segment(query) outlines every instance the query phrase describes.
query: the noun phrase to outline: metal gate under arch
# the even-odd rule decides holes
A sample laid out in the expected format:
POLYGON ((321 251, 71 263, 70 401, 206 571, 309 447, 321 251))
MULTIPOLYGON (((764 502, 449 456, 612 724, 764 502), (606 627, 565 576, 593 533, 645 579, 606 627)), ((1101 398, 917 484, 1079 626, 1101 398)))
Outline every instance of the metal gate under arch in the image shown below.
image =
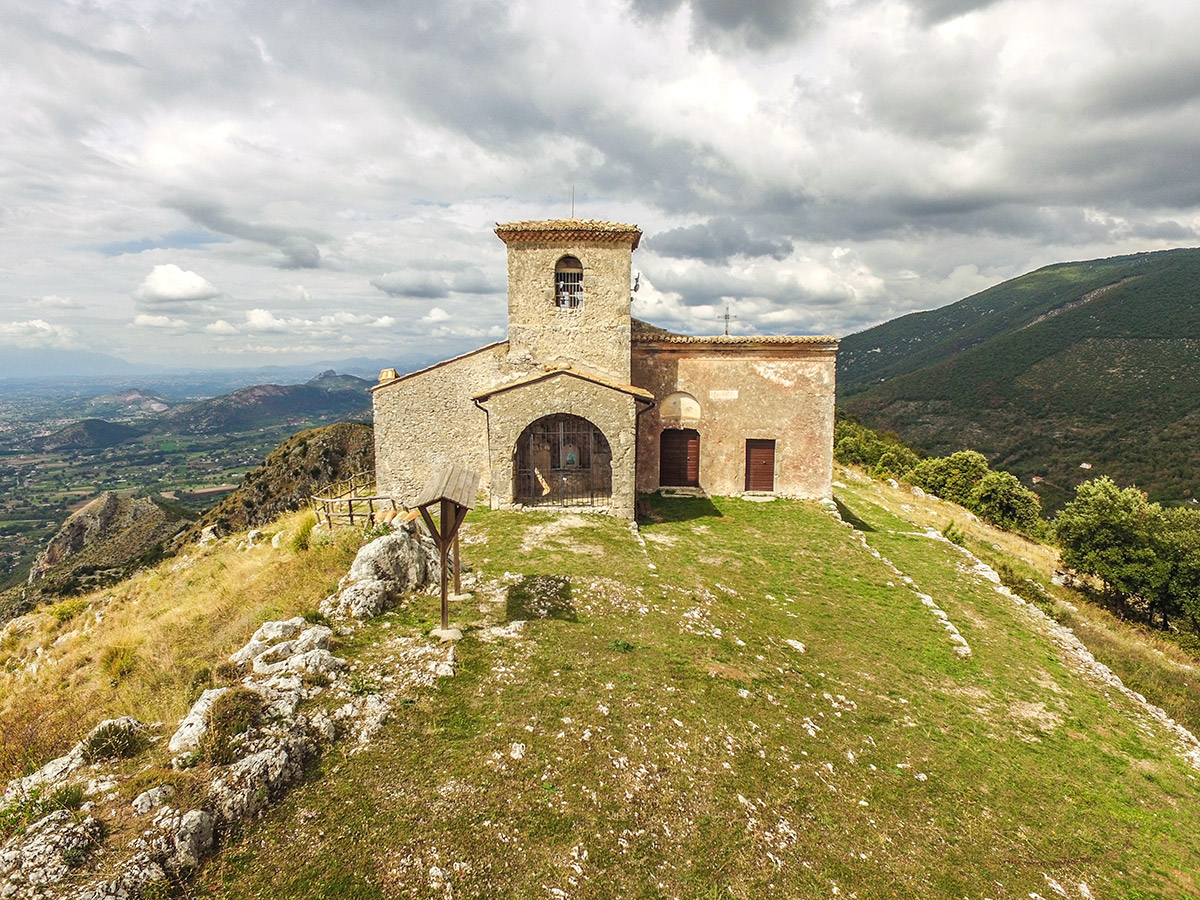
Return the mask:
POLYGON ((543 417, 527 426, 518 439, 514 454, 514 476, 513 497, 515 503, 528 506, 609 506, 612 498, 612 455, 609 443, 598 427, 583 417, 562 413, 543 417))

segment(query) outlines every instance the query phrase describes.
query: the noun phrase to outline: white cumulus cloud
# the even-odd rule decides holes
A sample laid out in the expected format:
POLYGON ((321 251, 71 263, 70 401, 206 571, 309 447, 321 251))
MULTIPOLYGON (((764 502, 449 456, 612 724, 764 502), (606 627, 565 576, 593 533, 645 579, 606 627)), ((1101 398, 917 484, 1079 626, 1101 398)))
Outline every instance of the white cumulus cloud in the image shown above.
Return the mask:
POLYGON ((74 331, 68 327, 49 323, 42 319, 5 323, 0 323, 0 343, 23 347, 63 347, 73 344, 74 331))
POLYGON ((138 314, 133 318, 133 326, 140 327, 162 329, 183 330, 189 327, 186 321, 179 319, 173 319, 165 315, 160 315, 138 314))
POLYGON ((218 297, 222 293, 207 280, 193 271, 182 269, 174 264, 155 265, 139 287, 132 292, 132 298, 140 304, 155 306, 189 303, 218 297))

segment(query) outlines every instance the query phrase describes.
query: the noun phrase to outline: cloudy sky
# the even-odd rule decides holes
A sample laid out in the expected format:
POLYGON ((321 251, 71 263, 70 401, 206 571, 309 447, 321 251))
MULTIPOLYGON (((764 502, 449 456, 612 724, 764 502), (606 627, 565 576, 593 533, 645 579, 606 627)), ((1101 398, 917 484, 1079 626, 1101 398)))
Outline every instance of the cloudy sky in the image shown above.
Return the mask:
POLYGON ((285 3, 187 0, 5 0, 0 24, 0 345, 100 350, 139 362, 217 367, 362 356, 403 359, 453 354, 504 335, 504 247, 491 231, 497 221, 569 216, 572 187, 578 216, 639 224, 645 234, 633 266, 642 276, 634 315, 689 333, 718 333, 727 303, 740 333, 849 333, 916 309, 934 308, 1047 263, 1200 243, 1200 4, 1185 0, 301 0, 285 3))

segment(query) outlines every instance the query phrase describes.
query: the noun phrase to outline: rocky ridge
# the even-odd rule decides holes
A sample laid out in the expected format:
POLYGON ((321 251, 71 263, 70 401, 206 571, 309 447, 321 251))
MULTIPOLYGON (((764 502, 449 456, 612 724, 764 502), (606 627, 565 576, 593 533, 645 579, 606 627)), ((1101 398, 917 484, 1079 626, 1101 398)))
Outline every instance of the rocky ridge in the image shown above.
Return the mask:
POLYGON ((127 576, 138 566, 154 560, 166 542, 181 531, 189 522, 184 514, 163 504, 147 498, 124 497, 107 490, 70 516, 37 557, 32 565, 28 584, 42 593, 66 593, 98 587, 127 576))
POLYGON ((148 820, 124 846, 108 846, 103 821, 116 811, 123 775, 116 760, 128 749, 163 740, 157 729, 129 717, 102 722, 70 751, 30 775, 9 782, 0 801, 0 814, 74 790, 84 799, 75 812, 61 807, 47 812, 0 848, 0 898, 111 900, 140 897, 169 881, 178 881, 212 851, 223 830, 274 802, 299 780, 308 764, 338 740, 353 740, 352 753, 367 746, 382 726, 395 703, 454 674, 454 647, 420 638, 396 638, 386 644, 385 670, 369 675, 380 687, 367 693, 355 688, 355 666, 332 652, 334 638, 351 634, 366 620, 438 577, 436 550, 428 538, 411 531, 397 531, 363 546, 336 592, 321 604, 330 624, 313 624, 301 618, 263 623, 248 642, 228 658, 239 677, 235 684, 204 691, 166 743, 176 770, 198 768, 204 784, 199 803, 174 805, 176 791, 168 779, 139 793, 130 804, 137 819, 148 820), (250 727, 235 735, 217 735, 220 703, 232 696, 251 697, 257 710, 250 727), (229 761, 210 758, 212 745, 223 739, 228 741, 229 761))

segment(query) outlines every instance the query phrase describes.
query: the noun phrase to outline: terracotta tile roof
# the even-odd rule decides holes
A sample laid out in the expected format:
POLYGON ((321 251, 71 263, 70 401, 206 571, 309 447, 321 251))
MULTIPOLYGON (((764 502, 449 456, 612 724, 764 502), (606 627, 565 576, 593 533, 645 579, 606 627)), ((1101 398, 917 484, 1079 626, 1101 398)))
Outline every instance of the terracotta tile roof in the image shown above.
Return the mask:
POLYGON ((629 394, 640 400, 653 401, 653 394, 642 388, 622 383, 598 376, 588 374, 566 367, 557 367, 529 375, 508 383, 497 385, 473 396, 472 400, 482 400, 501 392, 535 383, 542 380, 559 375, 567 375, 624 393, 629 394))
POLYGON ((838 343, 838 338, 826 335, 682 335, 634 317, 630 317, 630 336, 635 343, 705 343, 734 344, 734 346, 748 346, 748 344, 787 343, 838 343))
POLYGON ((524 221, 496 224, 495 233, 507 244, 514 242, 534 242, 578 240, 609 243, 631 243, 631 249, 637 249, 642 233, 636 225, 577 219, 561 219, 555 220, 524 221))
POLYGON ((696 336, 673 334, 643 333, 633 333, 632 340, 637 343, 704 344, 728 345, 825 344, 838 344, 839 340, 833 336, 823 335, 732 335, 696 336))

